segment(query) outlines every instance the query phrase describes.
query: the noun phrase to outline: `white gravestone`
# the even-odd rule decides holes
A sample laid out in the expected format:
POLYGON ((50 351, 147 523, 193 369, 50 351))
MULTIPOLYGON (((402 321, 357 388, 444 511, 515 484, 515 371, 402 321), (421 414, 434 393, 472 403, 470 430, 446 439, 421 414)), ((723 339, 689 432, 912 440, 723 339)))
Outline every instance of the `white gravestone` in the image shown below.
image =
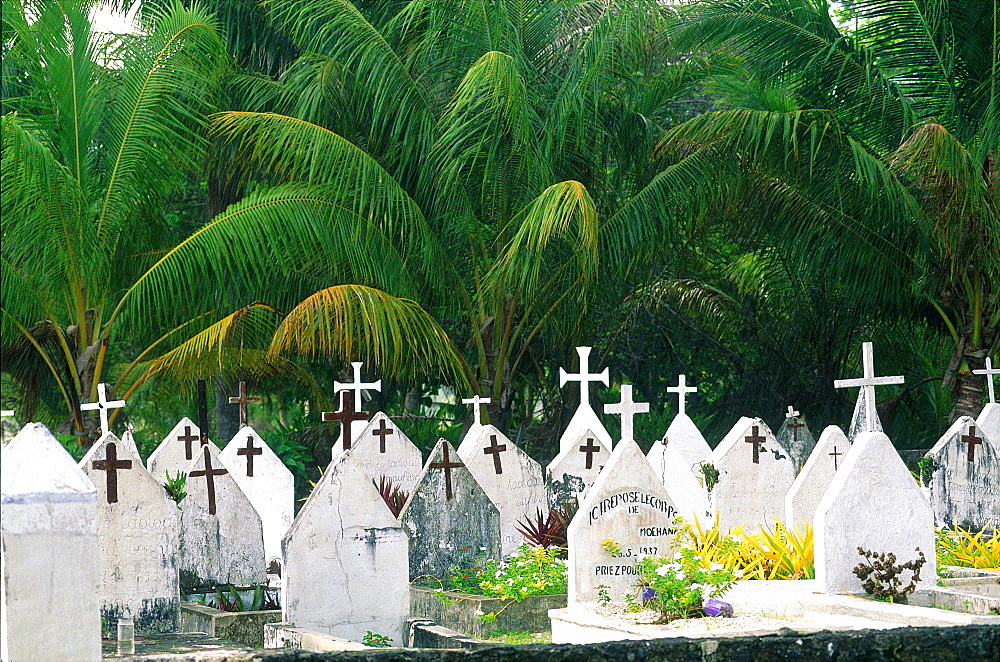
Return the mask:
MULTIPOLYGON (((853 443, 854 439, 860 434, 866 431, 868 425, 866 400, 863 388, 859 393, 854 410, 853 410, 851 422, 847 434, 849 443, 853 443)), ((873 416, 872 423, 872 431, 882 432, 883 428, 880 420, 876 412, 873 416)))
MULTIPOLYGON (((663 438, 672 446, 679 456, 683 466, 697 475, 699 465, 708 459, 711 454, 712 450, 692 420, 686 414, 680 413, 673 419, 663 438)), ((654 467, 662 465, 662 459, 659 457, 667 444, 661 443, 654 443, 647 454, 647 458, 654 467)))
POLYGON ((677 513, 676 508, 635 441, 623 441, 614 450, 607 465, 587 494, 568 528, 568 577, 569 603, 596 602, 602 585, 614 602, 622 601, 625 594, 636 592, 637 573, 636 564, 643 556, 664 556, 669 554, 670 543, 674 533, 673 520, 677 513), (610 537, 621 549, 620 555, 612 556, 601 543, 610 537))
MULTIPOLYGON (((702 521, 711 516, 708 507, 708 497, 701 472, 701 462, 689 464, 689 456, 682 455, 681 445, 675 444, 669 433, 664 438, 655 442, 646 457, 657 475, 670 494, 680 515, 689 522, 693 522, 695 517, 702 521)), ((705 457, 706 462, 710 451, 705 457)))
POLYGON ((527 518, 533 518, 540 509, 544 516, 547 509, 547 494, 541 466, 491 424, 482 427, 477 442, 466 447, 466 454, 459 448, 459 456, 500 513, 501 554, 506 558, 526 540, 517 529, 518 522, 527 518))
POLYGON ((492 402, 491 398, 483 398, 478 395, 471 398, 461 400, 462 404, 471 405, 471 411, 473 415, 473 423, 463 437, 458 449, 459 455, 463 455, 463 446, 467 443, 475 443, 483 426, 481 405, 489 404, 492 402))
POLYGON ((368 631, 392 637, 394 645, 403 645, 404 623, 409 614, 408 541, 405 533, 354 456, 351 449, 340 454, 328 467, 282 541, 284 564, 283 581, 283 620, 293 625, 360 642, 368 631))
POLYGON ((355 445, 352 449, 354 456, 371 478, 377 483, 382 476, 391 481, 393 486, 408 494, 412 491, 423 466, 421 452, 394 422, 384 412, 378 412, 355 439, 355 445))
POLYGON ((550 507, 555 508, 569 502, 580 503, 586 492, 594 482, 610 456, 610 443, 606 443, 590 429, 586 429, 576 441, 563 449, 546 467, 546 480, 548 487, 548 498, 550 507))
POLYGON ((952 425, 926 455, 934 461, 930 482, 930 499, 936 527, 959 527, 978 531, 986 527, 1000 527, 1000 456, 971 417, 962 416, 952 425))
POLYGON ((797 471, 801 470, 807 460, 810 456, 816 444, 815 440, 798 411, 789 406, 784 421, 775 436, 779 444, 789 452, 797 471))
POLYGON ((601 373, 589 373, 589 363, 590 347, 577 347, 580 369, 580 373, 568 373, 563 369, 559 368, 560 388, 570 381, 580 382, 580 403, 560 439, 560 452, 564 452, 588 430, 597 435, 601 443, 610 449, 613 445, 611 437, 603 425, 600 419, 591 406, 589 400, 589 383, 596 383, 609 384, 609 369, 605 368, 601 373))
POLYGON ((260 436, 251 426, 243 426, 219 455, 232 477, 255 508, 262 522, 265 558, 268 564, 281 558, 281 539, 291 525, 294 513, 294 476, 260 436))
MULTIPOLYGON (((816 510, 814 536, 816 581, 826 593, 861 592, 861 582, 851 571, 862 561, 857 547, 878 553, 895 553, 898 565, 918 558, 917 548, 924 552, 927 562, 921 571, 922 582, 918 587, 933 587, 936 581, 935 543, 933 513, 928 500, 886 435, 881 432, 864 432, 856 438, 816 510)), ((901 578, 905 585, 911 577, 907 571, 901 578)))
POLYGON ((806 524, 812 525, 817 506, 829 487, 836 473, 843 464, 850 445, 844 432, 837 425, 831 425, 824 430, 808 459, 789 490, 785 502, 785 524, 804 530, 806 524))
POLYGON ((193 422, 186 417, 181 419, 161 442, 149 457, 147 461, 147 469, 162 486, 166 481, 166 472, 170 471, 171 479, 178 472, 185 472, 201 446, 200 428, 193 422))
POLYGON ((761 526, 772 527, 775 520, 784 517, 785 497, 795 477, 795 467, 787 452, 777 442, 767 425, 759 418, 752 419, 742 417, 713 452, 708 461, 719 472, 718 481, 709 491, 709 504, 712 511, 718 514, 721 528, 725 532, 742 524, 748 533, 755 533, 761 526))
POLYGON ((145 468, 135 450, 112 434, 106 434, 88 451, 79 466, 91 479, 97 490, 101 615, 106 639, 116 637, 118 619, 123 616, 132 617, 136 634, 147 634, 176 632, 178 627, 179 593, 177 555, 179 543, 180 510, 164 489, 145 468))
POLYGON ((1000 404, 997 403, 994 379, 996 375, 1000 373, 1000 368, 993 368, 991 358, 987 357, 985 363, 985 369, 979 370, 973 370, 973 373, 985 375, 988 391, 989 399, 977 418, 977 425, 986 435, 992 443, 995 451, 1000 455, 1000 404))
POLYGON ((180 504, 182 508, 180 544, 180 578, 182 591, 197 586, 224 584, 247 586, 266 581, 261 518, 221 460, 217 447, 212 443, 205 444, 187 468, 186 497, 180 504))
POLYGON ((101 609, 97 588, 99 579, 96 489, 92 482, 62 446, 43 425, 29 422, 0 452, 0 486, 2 553, 2 659, 6 661, 88 662, 101 660, 101 609))
POLYGON ((834 388, 841 388, 860 387, 859 398, 848 434, 849 440, 852 444, 859 431, 880 431, 882 427, 877 415, 875 392, 875 386, 904 383, 904 378, 900 376, 875 377, 872 342, 864 342, 862 346, 862 356, 863 378, 834 380, 834 388))
POLYGON ((424 577, 443 579, 449 577, 451 565, 467 562, 483 551, 487 558, 500 559, 500 518, 499 511, 447 441, 442 438, 432 451, 413 491, 400 513, 399 519, 409 538, 409 579, 424 577))

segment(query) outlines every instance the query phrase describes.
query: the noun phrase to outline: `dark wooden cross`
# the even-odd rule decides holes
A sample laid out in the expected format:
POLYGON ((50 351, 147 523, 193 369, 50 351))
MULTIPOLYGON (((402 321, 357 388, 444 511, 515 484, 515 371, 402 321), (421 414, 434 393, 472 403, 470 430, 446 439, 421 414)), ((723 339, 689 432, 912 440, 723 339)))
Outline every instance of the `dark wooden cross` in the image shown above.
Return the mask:
POLYGON ((239 449, 237 455, 247 457, 247 477, 253 477, 253 459, 255 455, 262 455, 263 451, 262 448, 254 446, 254 439, 253 435, 248 435, 247 440, 247 446, 239 449))
POLYGON ((975 425, 969 427, 969 433, 961 437, 961 441, 968 445, 967 460, 969 463, 974 462, 975 452, 975 446, 983 443, 983 439, 975 435, 975 425))
POLYGON ((837 452, 837 447, 835 446, 834 445, 833 452, 829 453, 829 455, 834 457, 835 467, 835 472, 838 468, 838 462, 837 458, 842 455, 844 454, 837 452))
POLYGON ((106 458, 103 460, 97 460, 92 462, 92 469, 106 471, 106 481, 107 503, 111 504, 118 502, 118 490, 117 469, 132 469, 132 460, 119 460, 117 457, 117 445, 113 442, 109 442, 106 447, 106 458))
POLYGON ((341 423, 341 437, 344 450, 350 449, 352 444, 351 426, 354 421, 364 420, 367 421, 370 416, 365 412, 360 412, 354 411, 353 403, 353 399, 350 391, 342 391, 341 402, 341 409, 337 412, 322 412, 322 420, 328 422, 336 421, 341 423))
POLYGON ((484 448, 484 454, 493 455, 493 459, 495 472, 498 475, 502 474, 502 466, 500 457, 500 453, 507 450, 507 444, 500 445, 497 440, 496 435, 490 435, 491 446, 484 448))
POLYGON ((593 466, 593 455, 601 450, 600 446, 595 444, 595 438, 588 438, 586 444, 580 447, 579 446, 579 451, 586 454, 586 469, 591 469, 593 466))
POLYGON ((384 418, 379 420, 380 426, 377 428, 372 430, 372 435, 380 438, 380 453, 386 453, 386 436, 394 434, 394 430, 386 426, 386 422, 384 418))
POLYGON ((223 468, 213 468, 211 455, 208 447, 204 447, 205 470, 198 470, 190 472, 189 477, 198 477, 205 476, 207 483, 207 490, 209 505, 209 512, 212 516, 216 514, 216 505, 215 476, 227 474, 227 470, 223 468))
POLYGON ((197 387, 199 425, 201 437, 201 442, 203 445, 209 442, 209 431, 206 380, 198 380, 197 387))
POLYGON ((187 460, 193 459, 192 448, 192 442, 197 441, 201 438, 199 435, 194 435, 191 433, 190 426, 185 426, 183 435, 177 437, 177 440, 185 442, 185 455, 187 460))
POLYGON ((799 412, 794 410, 792 406, 789 406, 786 416, 788 420, 787 427, 791 428, 793 433, 793 442, 797 442, 797 429, 799 428, 806 427, 804 423, 798 421, 799 412))
POLYGON ((749 443, 753 444, 753 463, 759 464, 759 455, 760 445, 766 440, 765 437, 759 435, 759 426, 752 426, 752 434, 745 438, 745 443, 749 443))
POLYGON ((261 397, 249 397, 246 393, 246 385, 244 381, 239 381, 239 397, 229 397, 227 401, 231 404, 238 404, 240 409, 240 427, 247 426, 247 403, 257 403, 261 402, 261 397))
POLYGON ((451 500, 453 496, 452 481, 451 470, 465 466, 464 464, 450 461, 449 452, 449 447, 446 442, 443 446, 443 461, 429 464, 430 468, 439 468, 445 470, 446 490, 446 500, 451 500))

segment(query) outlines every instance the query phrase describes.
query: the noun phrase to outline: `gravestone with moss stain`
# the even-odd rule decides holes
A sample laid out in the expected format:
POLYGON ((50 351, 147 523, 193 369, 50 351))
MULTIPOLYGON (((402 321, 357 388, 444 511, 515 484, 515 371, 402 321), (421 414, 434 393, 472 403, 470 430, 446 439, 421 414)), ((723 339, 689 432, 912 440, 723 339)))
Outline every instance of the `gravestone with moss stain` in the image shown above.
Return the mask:
POLYGON ((800 413, 789 407, 781 426, 775 435, 777 441, 789 454, 793 461, 797 472, 801 470, 810 456, 816 444, 816 440, 813 436, 800 413))
POLYGON ((934 512, 935 526, 943 528, 960 527, 977 531, 987 526, 991 529, 1000 525, 1000 457, 989 440, 971 417, 963 416, 956 420, 926 455, 933 463, 929 485, 930 501, 934 512))
POLYGON ((785 503, 785 524, 804 530, 805 525, 812 525, 814 519, 816 508, 843 462, 850 445, 844 432, 837 426, 831 425, 824 430, 804 466, 797 476, 786 496, 785 503))
POLYGON ((546 466, 546 480, 548 488, 548 501, 550 508, 558 508, 567 503, 579 504, 586 492, 594 482, 610 456, 610 444, 602 441, 600 437, 591 430, 587 428, 574 443, 563 450, 546 466))

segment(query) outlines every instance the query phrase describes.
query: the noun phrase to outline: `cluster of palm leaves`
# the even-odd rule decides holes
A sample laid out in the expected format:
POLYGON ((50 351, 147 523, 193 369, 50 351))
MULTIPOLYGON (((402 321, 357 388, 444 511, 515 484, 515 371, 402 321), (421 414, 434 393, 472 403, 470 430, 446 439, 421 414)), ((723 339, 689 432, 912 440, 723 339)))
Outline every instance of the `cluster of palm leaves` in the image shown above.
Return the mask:
POLYGON ((84 0, 4 0, 3 84, 2 369, 26 409, 63 417, 80 434, 93 430, 76 407, 107 381, 118 397, 172 390, 211 375, 298 384, 302 394, 324 407, 322 363, 362 360, 387 379, 402 384, 449 384, 462 394, 491 396, 490 420, 506 428, 544 412, 554 430, 566 405, 554 388, 553 366, 570 365, 574 344, 590 344, 654 399, 669 370, 690 368, 725 418, 791 394, 819 419, 835 417, 831 380, 856 369, 859 341, 881 333, 901 365, 915 365, 909 334, 949 340, 946 365, 925 356, 932 388, 955 396, 962 414, 981 402, 982 380, 972 375, 996 343, 1000 235, 996 199, 996 3, 872 0, 842 2, 853 22, 839 29, 823 0, 708 0, 674 7, 650 0, 581 0, 350 2, 343 0, 275 0, 259 3, 151 1, 144 3, 141 33, 113 39, 96 32, 84 0), (203 181, 204 204, 182 225, 166 210, 203 181), (944 332, 921 321, 926 307, 944 332))

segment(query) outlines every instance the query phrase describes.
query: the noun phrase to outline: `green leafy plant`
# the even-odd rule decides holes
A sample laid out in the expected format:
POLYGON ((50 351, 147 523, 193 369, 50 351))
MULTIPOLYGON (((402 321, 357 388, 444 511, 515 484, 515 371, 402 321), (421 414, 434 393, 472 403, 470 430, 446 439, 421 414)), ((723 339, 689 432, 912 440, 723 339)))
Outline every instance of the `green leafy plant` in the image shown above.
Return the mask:
POLYGON ((565 503, 561 507, 550 509, 546 514, 539 508, 534 516, 527 516, 523 519, 518 521, 515 528, 522 534, 529 543, 547 548, 561 548, 559 552, 560 557, 565 558, 567 547, 568 549, 567 532, 568 526, 577 510, 576 503, 565 503))
POLYGON ((720 475, 719 471, 715 468, 713 464, 707 462, 703 462, 699 466, 701 474, 704 478, 705 486, 708 492, 711 492, 714 487, 718 482, 720 475))
POLYGON ((362 643, 367 646, 376 647, 390 647, 393 640, 390 637, 369 631, 366 632, 362 639, 362 643))
MULTIPOLYGON (((987 536, 988 527, 976 532, 957 527, 950 529, 936 529, 936 552, 939 566, 961 566, 975 568, 1000 568, 1000 529, 994 527, 991 535, 987 536)), ((942 576, 945 571, 939 570, 938 575, 942 576)))
POLYGON ((660 612, 658 622, 667 622, 678 619, 701 617, 704 599, 721 597, 733 585, 735 577, 732 571, 717 563, 706 569, 693 548, 686 546, 679 548, 676 558, 660 557, 645 557, 639 563, 640 587, 653 589, 653 595, 643 603, 643 607, 660 612))
POLYGON ((165 482, 163 486, 168 496, 177 503, 180 509, 180 503, 187 495, 185 490, 186 484, 187 474, 178 470, 172 478, 168 469, 165 473, 165 482))
POLYGON ((274 610, 280 609, 275 591, 258 584, 253 586, 254 595, 251 604, 248 609, 239 590, 235 585, 217 586, 215 590, 215 603, 207 605, 226 612, 236 612, 274 610))
POLYGON ((919 558, 897 565, 896 556, 890 552, 877 553, 858 546, 858 552, 864 559, 852 571, 862 582, 863 590, 877 599, 883 599, 891 602, 902 601, 906 595, 915 591, 917 582, 921 581, 919 574, 922 567, 926 562, 925 554, 918 548, 915 549, 919 558), (904 587, 900 574, 905 570, 910 570, 912 574, 909 584, 904 587))
POLYGON ((480 594, 480 583, 485 579, 486 559, 485 551, 481 551, 473 555, 471 548, 463 547, 458 550, 469 555, 451 566, 447 589, 453 591, 472 594, 480 594))
POLYGON ((491 560, 485 561, 484 578, 479 585, 483 595, 509 600, 519 601, 530 595, 557 595, 566 593, 568 578, 566 561, 558 557, 555 551, 541 546, 533 547, 523 544, 508 559, 500 563, 491 560))
POLYGON ((598 602, 600 606, 607 606, 611 601, 610 595, 608 591, 609 587, 603 584, 597 585, 598 602))
POLYGON ((936 463, 932 457, 925 455, 919 459, 917 464, 918 468, 918 480, 924 487, 929 486, 931 479, 936 468, 936 463))
POLYGON ((600 542, 602 547, 611 557, 620 557, 622 553, 622 548, 613 538, 606 538, 600 542))

